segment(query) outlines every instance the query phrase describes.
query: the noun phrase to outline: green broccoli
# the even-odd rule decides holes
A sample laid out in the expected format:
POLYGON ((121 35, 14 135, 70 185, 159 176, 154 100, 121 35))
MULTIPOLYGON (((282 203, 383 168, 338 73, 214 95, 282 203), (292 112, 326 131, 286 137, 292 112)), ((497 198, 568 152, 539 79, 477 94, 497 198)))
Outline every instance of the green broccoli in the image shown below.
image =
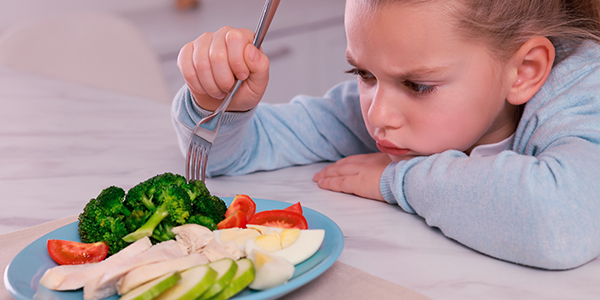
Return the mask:
POLYGON ((217 230, 217 223, 212 219, 206 216, 199 214, 195 214, 197 215, 193 215, 188 219, 187 223, 196 224, 206 227, 211 230, 217 230))
POLYGON ((213 230, 217 229, 216 224, 223 220, 227 208, 225 202, 219 198, 211 195, 202 181, 193 181, 187 182, 184 176, 171 173, 166 173, 157 175, 142 182, 131 188, 127 193, 121 188, 112 186, 103 190, 97 198, 90 200, 79 217, 79 232, 82 242, 90 243, 104 240, 109 246, 109 255, 116 253, 131 243, 145 236, 149 236, 153 243, 169 240, 176 236, 172 231, 174 227, 188 223, 198 224, 213 230))
MULTIPOLYGON (((212 196, 206 187, 204 182, 197 180, 192 180, 186 185, 184 187, 190 196, 192 203, 192 215, 196 215, 198 217, 204 216, 210 218, 215 224, 217 224, 225 218, 225 214, 227 207, 224 201, 216 196, 212 196)), ((212 223, 205 220, 201 221, 197 219, 194 223, 208 227, 212 230, 216 230, 216 226, 213 227, 204 225, 212 223)))
POLYGON ((112 186, 103 190, 96 198, 92 199, 87 203, 79 217, 78 231, 81 241, 85 243, 93 243, 102 241, 106 242, 109 247, 109 255, 116 253, 128 245, 123 239, 129 232, 126 228, 123 220, 131 213, 123 204, 123 200, 125 196, 125 191, 121 188, 112 186))
MULTIPOLYGON (((166 173, 154 177, 132 188, 133 193, 128 193, 125 201, 125 205, 132 208, 137 215, 135 218, 126 219, 127 227, 136 230, 122 238, 128 242, 134 242, 145 236, 151 237, 157 227, 164 219, 168 218, 171 223, 179 225, 185 224, 192 212, 191 201, 188 194, 184 188, 177 185, 181 183, 178 178, 183 176, 166 173), (138 216, 144 215, 145 222, 140 226, 142 220, 138 216), (145 221, 145 215, 150 217, 145 221)), ((167 230, 167 235, 171 235, 170 229, 174 226, 161 226, 167 230)), ((183 179, 183 184, 185 184, 185 179, 183 179)))

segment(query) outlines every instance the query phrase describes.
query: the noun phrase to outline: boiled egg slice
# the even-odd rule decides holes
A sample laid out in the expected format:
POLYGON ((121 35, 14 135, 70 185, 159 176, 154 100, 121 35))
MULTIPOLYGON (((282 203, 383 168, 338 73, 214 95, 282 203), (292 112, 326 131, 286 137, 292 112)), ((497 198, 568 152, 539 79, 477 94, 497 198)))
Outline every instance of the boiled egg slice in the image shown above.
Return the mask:
POLYGON ((223 245, 229 242, 234 242, 243 253, 245 250, 245 245, 248 240, 261 236, 261 234, 258 230, 245 228, 228 228, 214 231, 215 239, 218 242, 223 245))
POLYGON ((256 249, 260 250, 272 255, 276 255, 285 258, 295 266, 309 258, 318 251, 324 239, 325 231, 322 229, 310 229, 306 230, 292 229, 283 229, 280 231, 272 231, 267 234, 263 234, 256 238, 247 240, 245 246, 246 253, 250 253, 256 249))
POLYGON ((285 258, 255 249, 248 256, 253 262, 255 269, 255 277, 253 281, 249 286, 251 289, 258 290, 263 290, 278 286, 285 283, 292 278, 295 270, 294 265, 285 258))

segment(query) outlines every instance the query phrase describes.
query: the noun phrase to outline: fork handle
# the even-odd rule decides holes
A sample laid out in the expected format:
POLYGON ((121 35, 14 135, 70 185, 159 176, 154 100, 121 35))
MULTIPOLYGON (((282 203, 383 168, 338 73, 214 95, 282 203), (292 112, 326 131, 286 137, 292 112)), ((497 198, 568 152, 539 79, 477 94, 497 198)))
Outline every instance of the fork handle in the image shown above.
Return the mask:
POLYGON ((277 9, 280 2, 280 0, 267 0, 264 5, 262 14, 256 29, 255 32, 254 46, 260 48, 269 27, 277 9))

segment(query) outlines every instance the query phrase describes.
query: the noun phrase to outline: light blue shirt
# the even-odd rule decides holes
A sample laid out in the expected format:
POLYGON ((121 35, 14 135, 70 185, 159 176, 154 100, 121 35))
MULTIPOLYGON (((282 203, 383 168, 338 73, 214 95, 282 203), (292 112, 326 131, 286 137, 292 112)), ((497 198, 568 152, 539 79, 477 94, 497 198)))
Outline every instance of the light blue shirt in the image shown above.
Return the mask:
MULTIPOLYGON (((387 202, 398 205, 407 212, 419 214, 431 226, 437 227, 448 237, 485 254, 510 262, 547 269, 566 269, 579 266, 600 255, 600 46, 586 42, 570 56, 555 66, 543 87, 526 105, 522 118, 514 135, 497 154, 471 157, 460 151, 450 151, 391 164, 385 169, 380 182, 380 189, 387 202)), ((244 113, 227 113, 210 155, 208 165, 208 176, 234 175, 325 161, 335 161, 347 156, 378 151, 363 122, 356 82, 345 82, 333 88, 323 97, 297 96, 290 103, 278 105, 259 104, 255 109, 244 113)), ((208 114, 194 103, 188 89, 183 87, 177 95, 172 107, 173 121, 183 154, 186 150, 191 130, 200 119, 208 114)))

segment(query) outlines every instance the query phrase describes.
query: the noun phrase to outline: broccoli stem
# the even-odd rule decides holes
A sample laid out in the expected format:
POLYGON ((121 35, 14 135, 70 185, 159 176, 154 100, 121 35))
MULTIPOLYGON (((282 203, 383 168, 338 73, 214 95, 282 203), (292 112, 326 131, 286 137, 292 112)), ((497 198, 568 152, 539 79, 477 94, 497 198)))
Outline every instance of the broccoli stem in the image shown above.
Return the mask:
POLYGON ((154 230, 162 220, 169 216, 169 212, 167 209, 166 203, 163 203, 152 215, 147 222, 135 231, 123 237, 123 240, 130 243, 134 242, 144 237, 149 237, 153 235, 154 230))

